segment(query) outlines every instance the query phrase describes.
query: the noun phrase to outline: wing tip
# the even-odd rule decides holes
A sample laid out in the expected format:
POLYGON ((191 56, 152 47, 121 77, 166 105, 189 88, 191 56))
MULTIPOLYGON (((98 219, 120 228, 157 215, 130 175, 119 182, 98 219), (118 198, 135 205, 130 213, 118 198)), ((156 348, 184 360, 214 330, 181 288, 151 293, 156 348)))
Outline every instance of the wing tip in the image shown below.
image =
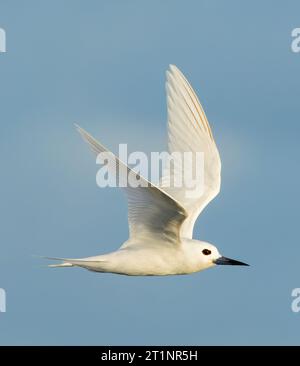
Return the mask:
POLYGON ((169 64, 169 69, 168 71, 175 76, 178 75, 184 76, 183 75, 183 74, 178 67, 174 64, 169 64))
POLYGON ((82 128, 76 123, 74 123, 74 126, 77 131, 82 135, 84 132, 85 134, 85 130, 82 128))
POLYGON ((89 142, 90 138, 91 139, 95 140, 94 139, 90 134, 78 125, 79 124, 74 123, 74 125, 77 131, 85 141, 89 142))
POLYGON ((196 93, 192 87, 188 80, 185 76, 176 65, 170 63, 167 73, 167 86, 170 84, 172 87, 172 84, 178 86, 180 90, 181 86, 185 89, 189 96, 193 105, 194 105, 197 111, 203 126, 212 141, 214 142, 213 134, 209 123, 206 116, 203 108, 200 102, 196 93), (198 109, 197 104, 199 107, 198 109))
POLYGON ((174 70, 178 70, 178 67, 174 64, 169 64, 169 68, 171 71, 174 70))

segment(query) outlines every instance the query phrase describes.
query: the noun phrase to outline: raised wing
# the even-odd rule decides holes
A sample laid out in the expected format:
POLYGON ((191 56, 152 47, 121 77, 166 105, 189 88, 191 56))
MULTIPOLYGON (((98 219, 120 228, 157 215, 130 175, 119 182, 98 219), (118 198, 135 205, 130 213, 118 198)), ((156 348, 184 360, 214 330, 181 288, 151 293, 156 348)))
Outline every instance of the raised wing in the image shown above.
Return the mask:
POLYGON ((180 245, 180 228, 187 215, 183 207, 174 199, 170 197, 168 193, 163 191, 142 177, 131 169, 84 130, 76 125, 78 131, 91 148, 96 154, 103 153, 109 154, 112 158, 114 165, 109 165, 109 174, 117 174, 119 185, 124 188, 128 199, 128 216, 130 237, 126 245, 127 247, 132 243, 136 243, 142 245, 150 241, 153 243, 170 243, 180 245), (140 187, 133 187, 128 184, 128 177, 133 174, 140 182, 140 187))
POLYGON ((166 84, 168 116, 168 145, 169 153, 180 152, 180 153, 191 152, 192 159, 187 166, 183 166, 182 161, 181 154, 173 159, 172 169, 166 174, 162 178, 159 186, 184 207, 188 214, 187 218, 181 227, 181 231, 180 236, 188 238, 192 238, 194 224, 198 216, 204 208, 218 193, 220 189, 221 179, 221 163, 217 147, 214 141, 211 129, 203 109, 196 95, 191 86, 184 76, 176 66, 170 64, 170 70, 167 71, 167 80, 166 84), (204 169, 201 180, 195 182, 195 187, 191 190, 182 179, 182 187, 176 187, 174 182, 178 177, 189 176, 196 177, 197 162, 196 153, 201 151, 204 155, 204 169))

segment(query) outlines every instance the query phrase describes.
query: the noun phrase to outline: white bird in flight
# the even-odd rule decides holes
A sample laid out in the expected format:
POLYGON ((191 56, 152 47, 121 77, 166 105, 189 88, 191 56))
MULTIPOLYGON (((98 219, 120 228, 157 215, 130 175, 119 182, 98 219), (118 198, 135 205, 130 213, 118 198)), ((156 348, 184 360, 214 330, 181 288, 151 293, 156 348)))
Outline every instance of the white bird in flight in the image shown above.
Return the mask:
MULTIPOLYGON (((47 258, 63 262, 49 267, 80 267, 97 272, 106 272, 127 275, 141 276, 150 275, 155 276, 188 274, 196 272, 218 265, 248 265, 245 263, 230 259, 221 255, 216 247, 210 243, 193 239, 193 230, 196 219, 205 207, 220 192, 221 174, 221 163, 218 150, 209 124, 203 109, 194 91, 188 81, 176 66, 170 65, 167 75, 166 83, 168 115, 168 145, 169 153, 190 151, 194 154, 198 152, 204 152, 204 188, 198 196, 187 196, 185 187, 165 187, 163 183, 166 177, 163 177, 158 185, 152 184, 131 169, 115 156, 115 165, 123 179, 128 179, 128 173, 133 174, 147 185, 133 188, 129 185, 122 187, 127 194, 128 204, 129 239, 116 251, 96 256, 77 259, 57 258, 47 258)), ((107 152, 111 153, 106 148, 80 127, 76 126, 80 134, 96 154, 107 152)), ((171 175, 182 174, 183 165, 175 163, 171 175)), ((196 159, 192 159, 191 169, 195 170, 196 159)))

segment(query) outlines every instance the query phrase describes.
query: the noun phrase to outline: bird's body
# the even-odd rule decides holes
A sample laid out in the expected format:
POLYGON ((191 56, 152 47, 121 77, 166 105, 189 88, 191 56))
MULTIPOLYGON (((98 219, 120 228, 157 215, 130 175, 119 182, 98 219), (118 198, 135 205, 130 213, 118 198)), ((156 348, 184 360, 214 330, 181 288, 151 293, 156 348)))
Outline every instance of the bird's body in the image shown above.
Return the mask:
POLYGON ((218 264, 245 265, 244 263, 222 257, 215 245, 193 239, 193 229, 195 221, 206 205, 219 193, 221 180, 221 163, 218 151, 207 119, 200 103, 194 91, 184 76, 175 66, 171 65, 167 75, 168 127, 168 149, 170 154, 181 153, 174 158, 172 169, 162 176, 159 184, 155 185, 147 180, 131 169, 85 131, 77 125, 79 133, 97 155, 103 153, 112 155, 114 165, 109 167, 111 175, 118 171, 119 183, 125 190, 128 200, 129 239, 117 250, 110 253, 92 257, 78 259, 50 258, 63 261, 50 267, 80 267, 97 272, 106 272, 136 276, 151 275, 162 276, 194 273, 218 264), (194 176, 198 168, 197 161, 194 157, 201 152, 204 156, 202 176, 196 181, 192 189, 187 181, 183 180, 181 186, 168 184, 180 177, 186 177, 185 173, 194 176), (187 152, 191 152, 189 164, 182 164, 180 156, 187 152), (134 187, 129 184, 130 177, 139 178, 140 186, 134 187))
POLYGON ((79 259, 70 259, 61 264, 55 265, 64 267, 75 266, 82 267, 95 272, 105 272, 121 274, 125 275, 138 276, 152 275, 159 276, 181 274, 188 274, 200 271, 215 265, 210 261, 202 261, 201 249, 210 248, 210 244, 190 239, 183 239, 179 246, 168 245, 164 242, 142 243, 138 243, 125 242, 124 247, 116 251, 102 255, 79 259))

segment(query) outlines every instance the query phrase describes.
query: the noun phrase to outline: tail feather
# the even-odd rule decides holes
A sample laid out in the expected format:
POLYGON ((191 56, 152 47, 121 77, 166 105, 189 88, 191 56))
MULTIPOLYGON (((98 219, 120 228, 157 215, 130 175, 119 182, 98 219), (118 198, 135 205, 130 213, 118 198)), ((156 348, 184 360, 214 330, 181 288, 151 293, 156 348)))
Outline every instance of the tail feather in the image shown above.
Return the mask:
POLYGON ((62 263, 48 265, 48 267, 52 268, 67 267, 75 267, 73 266, 81 267, 89 269, 91 269, 91 267, 98 267, 96 266, 100 264, 98 263, 104 263, 107 261, 103 260, 98 260, 78 259, 60 258, 54 257, 43 257, 43 258, 51 260, 55 260, 62 261, 62 263))
POLYGON ((48 265, 49 268, 53 268, 64 267, 73 267, 74 265, 70 263, 66 262, 62 262, 64 263, 56 264, 52 264, 48 265))
POLYGON ((70 267, 75 266, 71 263, 67 261, 69 260, 65 258, 53 257, 42 257, 45 259, 51 260, 55 260, 62 261, 62 263, 55 264, 51 264, 47 266, 50 268, 54 268, 65 267, 70 267))

